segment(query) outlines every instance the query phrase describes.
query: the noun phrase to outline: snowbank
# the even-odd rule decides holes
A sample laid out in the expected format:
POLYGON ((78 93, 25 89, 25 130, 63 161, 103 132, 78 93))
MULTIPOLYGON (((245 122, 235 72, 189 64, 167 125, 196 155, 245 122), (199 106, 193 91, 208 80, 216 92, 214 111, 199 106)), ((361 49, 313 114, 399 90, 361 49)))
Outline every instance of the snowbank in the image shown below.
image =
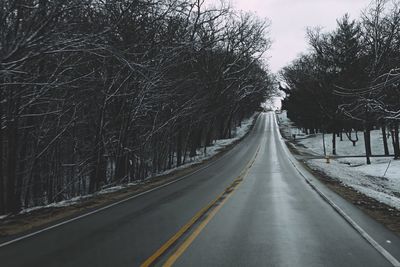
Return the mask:
MULTIPOLYGON (((286 116, 286 112, 283 112, 277 115, 280 122, 281 131, 285 136, 290 137, 296 133, 296 140, 298 145, 298 149, 320 157, 320 159, 313 159, 305 161, 311 168, 320 171, 350 187, 366 195, 390 206, 400 210, 400 161, 396 161, 391 157, 387 157, 371 158, 371 165, 367 165, 365 157, 349 157, 356 156, 365 155, 363 132, 358 134, 359 140, 355 148, 347 138, 343 135, 343 142, 337 137, 337 156, 345 156, 342 158, 332 159, 329 165, 323 157, 322 134, 306 135, 301 132, 286 116)), ((371 132, 371 138, 372 154, 384 155, 382 135, 380 130, 375 130, 371 132)), ((331 135, 326 135, 325 144, 326 142, 327 152, 331 153, 331 135)), ((390 147, 390 140, 388 140, 389 146, 389 152, 392 153, 392 147, 390 147)))

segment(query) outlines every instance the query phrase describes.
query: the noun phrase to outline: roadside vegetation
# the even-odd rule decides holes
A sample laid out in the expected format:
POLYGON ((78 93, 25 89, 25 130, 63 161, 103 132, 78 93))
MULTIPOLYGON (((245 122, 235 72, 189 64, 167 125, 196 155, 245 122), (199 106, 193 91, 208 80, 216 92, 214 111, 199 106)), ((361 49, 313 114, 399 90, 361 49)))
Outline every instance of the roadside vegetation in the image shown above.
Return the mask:
POLYGON ((371 147, 371 131, 375 129, 381 129, 381 137, 382 155, 392 156, 396 159, 400 158, 399 126, 400 116, 400 3, 396 1, 374 0, 362 13, 361 18, 353 19, 347 14, 338 19, 336 29, 330 32, 326 32, 319 28, 309 28, 307 34, 310 47, 309 51, 284 68, 280 73, 282 81, 280 88, 286 95, 282 108, 288 111, 287 115, 297 126, 303 128, 304 134, 322 133, 324 154, 337 155, 337 140, 349 139, 351 145, 356 146, 361 132, 367 165, 371 163, 370 157, 377 154, 371 147), (330 152, 326 146, 326 134, 329 134, 330 152))
POLYGON ((216 140, 233 137, 233 130, 246 118, 250 117, 272 92, 272 77, 261 58, 271 45, 268 36, 269 23, 250 14, 238 12, 222 4, 218 6, 206 6, 203 0, 122 0, 118 1, 70 0, 2 0, 0 6, 0 214, 16 213, 22 209, 61 201, 99 191, 103 188, 140 180, 181 165, 195 157, 199 148, 204 150, 216 140))

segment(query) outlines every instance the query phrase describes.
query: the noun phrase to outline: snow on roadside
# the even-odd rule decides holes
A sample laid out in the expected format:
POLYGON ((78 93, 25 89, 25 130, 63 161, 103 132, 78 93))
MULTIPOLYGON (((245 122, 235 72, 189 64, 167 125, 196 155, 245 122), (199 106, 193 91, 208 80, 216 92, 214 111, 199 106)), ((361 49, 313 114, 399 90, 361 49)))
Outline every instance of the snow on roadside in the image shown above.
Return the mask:
POLYGON ((321 171, 334 179, 341 181, 345 185, 351 187, 355 190, 390 206, 400 210, 400 161, 392 161, 385 176, 383 176, 391 158, 379 159, 380 162, 376 162, 375 158, 372 159, 372 165, 367 165, 358 161, 365 159, 355 158, 343 158, 339 160, 331 160, 330 164, 326 163, 325 159, 318 159, 308 160, 307 164, 313 169, 321 171))
MULTIPOLYGON (((337 139, 337 154, 343 156, 349 156, 343 158, 331 159, 330 164, 327 164, 325 159, 313 159, 305 161, 311 168, 320 171, 350 187, 378 201, 400 210, 400 161, 396 161, 391 157, 387 157, 371 158, 371 165, 367 165, 364 157, 349 157, 352 156, 365 155, 363 135, 361 131, 356 147, 344 136, 343 142, 337 139)), ((287 117, 285 111, 278 115, 281 129, 285 136, 291 136, 295 133, 297 142, 302 145, 297 149, 321 156, 323 155, 322 134, 307 135, 303 134, 287 117)), ((371 132, 371 143, 373 154, 383 154, 383 138, 380 130, 375 130, 371 132)), ((331 152, 331 135, 326 135, 326 141, 327 151, 331 152)), ((388 140, 390 153, 392 153, 392 147, 390 147, 390 140, 388 140)))
MULTIPOLYGON (((343 134, 343 141, 340 141, 340 138, 336 138, 336 151, 338 156, 346 156, 361 155, 365 155, 364 139, 363 132, 358 132, 358 136, 359 140, 356 144, 356 146, 353 146, 351 141, 343 134)), ((321 155, 323 154, 323 143, 322 134, 315 134, 317 135, 312 135, 308 138, 300 139, 299 142, 300 143, 307 147, 315 153, 321 155)), ((372 154, 379 155, 384 155, 383 138, 380 130, 372 130, 371 133, 371 146, 372 154)), ((332 134, 326 134, 325 137, 326 150, 328 154, 331 154, 332 148, 332 134)), ((387 139, 388 143, 389 153, 393 153, 393 148, 391 145, 391 140, 387 139)))
MULTIPOLYGON (((292 123, 288 117, 287 119, 286 111, 282 111, 278 116, 282 130, 285 136, 291 136, 296 133, 296 140, 301 144, 308 148, 312 154, 323 155, 323 138, 322 133, 306 135, 292 123)), ((358 140, 355 147, 352 143, 343 132, 343 141, 340 141, 340 138, 336 138, 336 151, 338 156, 344 156, 365 155, 364 139, 363 132, 358 132, 358 140)), ((384 155, 383 142, 383 138, 381 130, 371 130, 371 146, 372 154, 377 155, 384 155)), ((332 150, 332 134, 325 134, 325 142, 327 154, 331 154, 332 150)), ((387 138, 389 153, 393 154, 393 148, 391 144, 391 137, 387 138)), ((355 138, 355 134, 353 131, 351 138, 355 138)))
MULTIPOLYGON (((209 159, 218 153, 224 148, 230 145, 240 139, 244 137, 250 129, 255 119, 259 113, 254 113, 250 118, 243 120, 240 127, 236 127, 236 128, 233 132, 235 136, 233 138, 227 139, 216 140, 212 146, 207 147, 205 154, 203 149, 198 149, 195 157, 191 158, 189 162, 183 165, 165 171, 149 177, 145 179, 147 180, 161 176, 166 175, 175 171, 187 168, 195 164, 197 164, 209 159)), ((93 196, 94 195, 100 195, 115 192, 128 187, 139 184, 139 182, 133 182, 131 183, 108 187, 105 188, 95 193, 76 197, 66 200, 49 204, 47 205, 37 206, 25 209, 19 212, 19 214, 24 214, 29 213, 33 211, 48 208, 56 208, 65 207, 80 203, 84 200, 93 196)), ((0 215, 0 220, 7 218, 9 215, 0 215)))
POLYGON ((69 206, 76 204, 94 195, 90 194, 88 195, 75 197, 68 200, 66 200, 49 204, 47 205, 31 207, 32 208, 23 209, 23 210, 19 212, 19 214, 23 214, 30 213, 30 212, 46 208, 57 208, 69 206))
POLYGON ((228 146, 240 139, 244 137, 250 129, 254 121, 257 117, 259 113, 254 113, 250 118, 243 120, 240 127, 238 126, 233 132, 234 137, 229 139, 221 139, 214 141, 213 145, 206 148, 206 153, 204 153, 204 148, 197 149, 195 157, 190 158, 188 162, 180 166, 161 172, 154 176, 149 177, 146 179, 151 179, 155 177, 162 176, 178 170, 184 169, 196 164, 200 163, 206 160, 211 158, 217 154, 223 149, 228 146))
MULTIPOLYGON (((95 195, 101 195, 110 193, 115 192, 130 186, 136 185, 138 184, 137 182, 133 182, 125 185, 121 185, 109 187, 101 190, 93 194, 89 194, 82 196, 78 196, 70 199, 52 203, 47 205, 37 206, 29 208, 24 209, 18 213, 20 214, 24 214, 29 213, 33 211, 42 209, 47 208, 58 208, 65 207, 80 203, 84 200, 89 198, 95 195)), ((9 215, 2 215, 4 216, 0 216, 0 220, 5 218, 9 215)))

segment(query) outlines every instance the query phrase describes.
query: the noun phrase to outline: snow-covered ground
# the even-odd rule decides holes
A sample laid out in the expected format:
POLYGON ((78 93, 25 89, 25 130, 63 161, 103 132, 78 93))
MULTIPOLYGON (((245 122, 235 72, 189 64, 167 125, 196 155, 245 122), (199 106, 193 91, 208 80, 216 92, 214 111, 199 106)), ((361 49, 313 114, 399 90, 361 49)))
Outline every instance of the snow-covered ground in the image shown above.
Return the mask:
MULTIPOLYGON (((286 116, 286 111, 282 111, 278 116, 281 125, 286 136, 291 136, 296 133, 296 139, 301 144, 307 147, 311 153, 318 155, 323 155, 323 138, 322 134, 308 135, 305 134, 292 123, 286 116)), ((359 132, 357 133, 359 141, 358 140, 355 147, 343 132, 343 140, 342 142, 338 136, 336 139, 336 150, 337 156, 346 156, 365 155, 364 139, 363 132, 359 132)), ((383 140, 381 130, 371 130, 371 149, 373 155, 384 155, 383 140)), ((325 143, 327 154, 332 154, 332 134, 325 134, 325 143)), ((387 138, 389 153, 393 155, 393 149, 390 136, 389 138, 387 138)), ((355 138, 355 133, 353 130, 350 137, 355 138)))
MULTIPOLYGON (((57 208, 70 206, 78 203, 95 195, 100 195, 115 192, 130 186, 136 185, 139 183, 135 182, 133 182, 124 185, 120 185, 106 188, 99 191, 93 194, 90 194, 82 196, 78 196, 70 199, 52 203, 47 205, 39 206, 23 209, 23 210, 18 213, 20 214, 24 214, 29 213, 33 211, 38 210, 45 208, 57 208)), ((0 219, 4 219, 7 215, 3 215, 3 217, 0 216, 0 219)))
POLYGON ((372 165, 365 165, 365 159, 361 158, 342 158, 337 160, 331 160, 331 164, 327 164, 324 159, 314 159, 308 161, 308 165, 312 168, 323 172, 331 177, 339 180, 344 184, 360 192, 381 202, 400 210, 400 161, 390 161, 391 159, 386 158, 372 159, 372 165), (384 174, 388 165, 389 167, 385 176, 384 174))
POLYGON ((184 169, 191 166, 202 162, 214 156, 223 149, 228 146, 240 139, 243 138, 250 129, 253 123, 255 118, 260 114, 256 113, 248 119, 243 120, 240 127, 236 127, 232 132, 233 138, 227 139, 222 139, 214 141, 213 145, 206 148, 206 153, 204 153, 204 148, 197 149, 195 157, 188 159, 186 163, 178 167, 173 168, 157 174, 156 176, 148 177, 148 179, 168 174, 177 170, 184 169))
MULTIPOLYGON (((259 113, 255 113, 254 115, 247 119, 243 120, 240 127, 236 127, 236 128, 233 132, 234 137, 229 139, 223 139, 215 141, 212 146, 207 147, 205 154, 203 148, 197 150, 196 156, 190 159, 187 163, 182 165, 157 174, 149 177, 146 179, 147 181, 153 178, 168 174, 178 170, 187 168, 191 166, 202 162, 214 156, 218 153, 223 149, 238 140, 244 137, 251 127, 255 119, 259 113)), ((78 203, 84 200, 93 196, 94 194, 89 194, 90 195, 79 196, 71 199, 49 204, 47 205, 31 207, 32 208, 23 209, 19 214, 25 214, 37 210, 47 208, 54 208, 70 206, 78 203)), ((113 186, 105 188, 100 191, 95 193, 97 195, 105 194, 115 192, 130 186, 137 185, 139 182, 128 183, 128 184, 113 186)), ((9 215, 1 215, 0 220, 5 219, 9 215)))
MULTIPOLYGON (((363 132, 358 133, 359 139, 355 148, 347 138, 343 135, 343 141, 337 140, 337 155, 342 156, 349 156, 331 160, 329 165, 324 158, 307 160, 307 164, 312 168, 323 172, 334 179, 341 181, 344 185, 349 186, 358 191, 383 203, 400 210, 400 160, 395 160, 391 157, 385 157, 371 158, 371 165, 367 165, 364 157, 350 157, 365 154, 363 132)), ((295 133, 297 142, 305 147, 299 147, 299 150, 307 151, 312 154, 322 156, 323 150, 322 134, 308 135, 303 134, 286 116, 286 112, 284 110, 278 117, 280 124, 282 130, 286 136, 291 136, 295 133)), ((371 144, 373 154, 384 154, 381 130, 375 130, 371 132, 371 144)), ((331 153, 331 135, 326 135, 325 138, 327 152, 331 153)), ((389 137, 388 141, 390 154, 392 152, 391 141, 389 137)))

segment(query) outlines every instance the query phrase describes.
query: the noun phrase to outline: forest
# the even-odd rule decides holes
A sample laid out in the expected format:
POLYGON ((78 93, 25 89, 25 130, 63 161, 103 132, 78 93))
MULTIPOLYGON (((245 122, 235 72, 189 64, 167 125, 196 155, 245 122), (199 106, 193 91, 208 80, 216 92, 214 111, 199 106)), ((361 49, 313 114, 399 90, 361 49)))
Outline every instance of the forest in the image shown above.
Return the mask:
MULTIPOLYGON (((56 202, 99 191, 104 187, 143 180, 155 174, 181 165, 195 156, 198 149, 205 149, 216 139, 229 138, 234 127, 253 114, 273 91, 273 78, 262 58, 270 46, 268 21, 260 19, 252 14, 236 11, 224 3, 213 6, 207 5, 201 0, 1 0, 0 8, 0 214, 15 213, 25 208, 56 202)), ((385 54, 378 64, 393 57, 385 54)), ((287 77, 296 67, 287 68, 287 77)), ((296 66, 303 66, 304 58, 296 66)))
POLYGON ((288 117, 304 130, 308 134, 319 132, 330 135, 332 143, 332 155, 336 154, 336 145, 337 139, 349 139, 355 147, 358 140, 358 132, 362 132, 364 139, 365 152, 367 164, 370 164, 371 150, 371 129, 382 129, 382 146, 384 147, 385 155, 389 155, 389 146, 393 147, 395 160, 400 158, 399 132, 400 112, 400 1, 373 0, 361 14, 359 18, 353 19, 347 14, 337 20, 337 27, 331 31, 325 31, 320 28, 308 28, 307 35, 309 46, 308 52, 301 55, 293 62, 281 70, 280 75, 281 82, 280 88, 286 95, 282 109, 288 110, 288 117))

